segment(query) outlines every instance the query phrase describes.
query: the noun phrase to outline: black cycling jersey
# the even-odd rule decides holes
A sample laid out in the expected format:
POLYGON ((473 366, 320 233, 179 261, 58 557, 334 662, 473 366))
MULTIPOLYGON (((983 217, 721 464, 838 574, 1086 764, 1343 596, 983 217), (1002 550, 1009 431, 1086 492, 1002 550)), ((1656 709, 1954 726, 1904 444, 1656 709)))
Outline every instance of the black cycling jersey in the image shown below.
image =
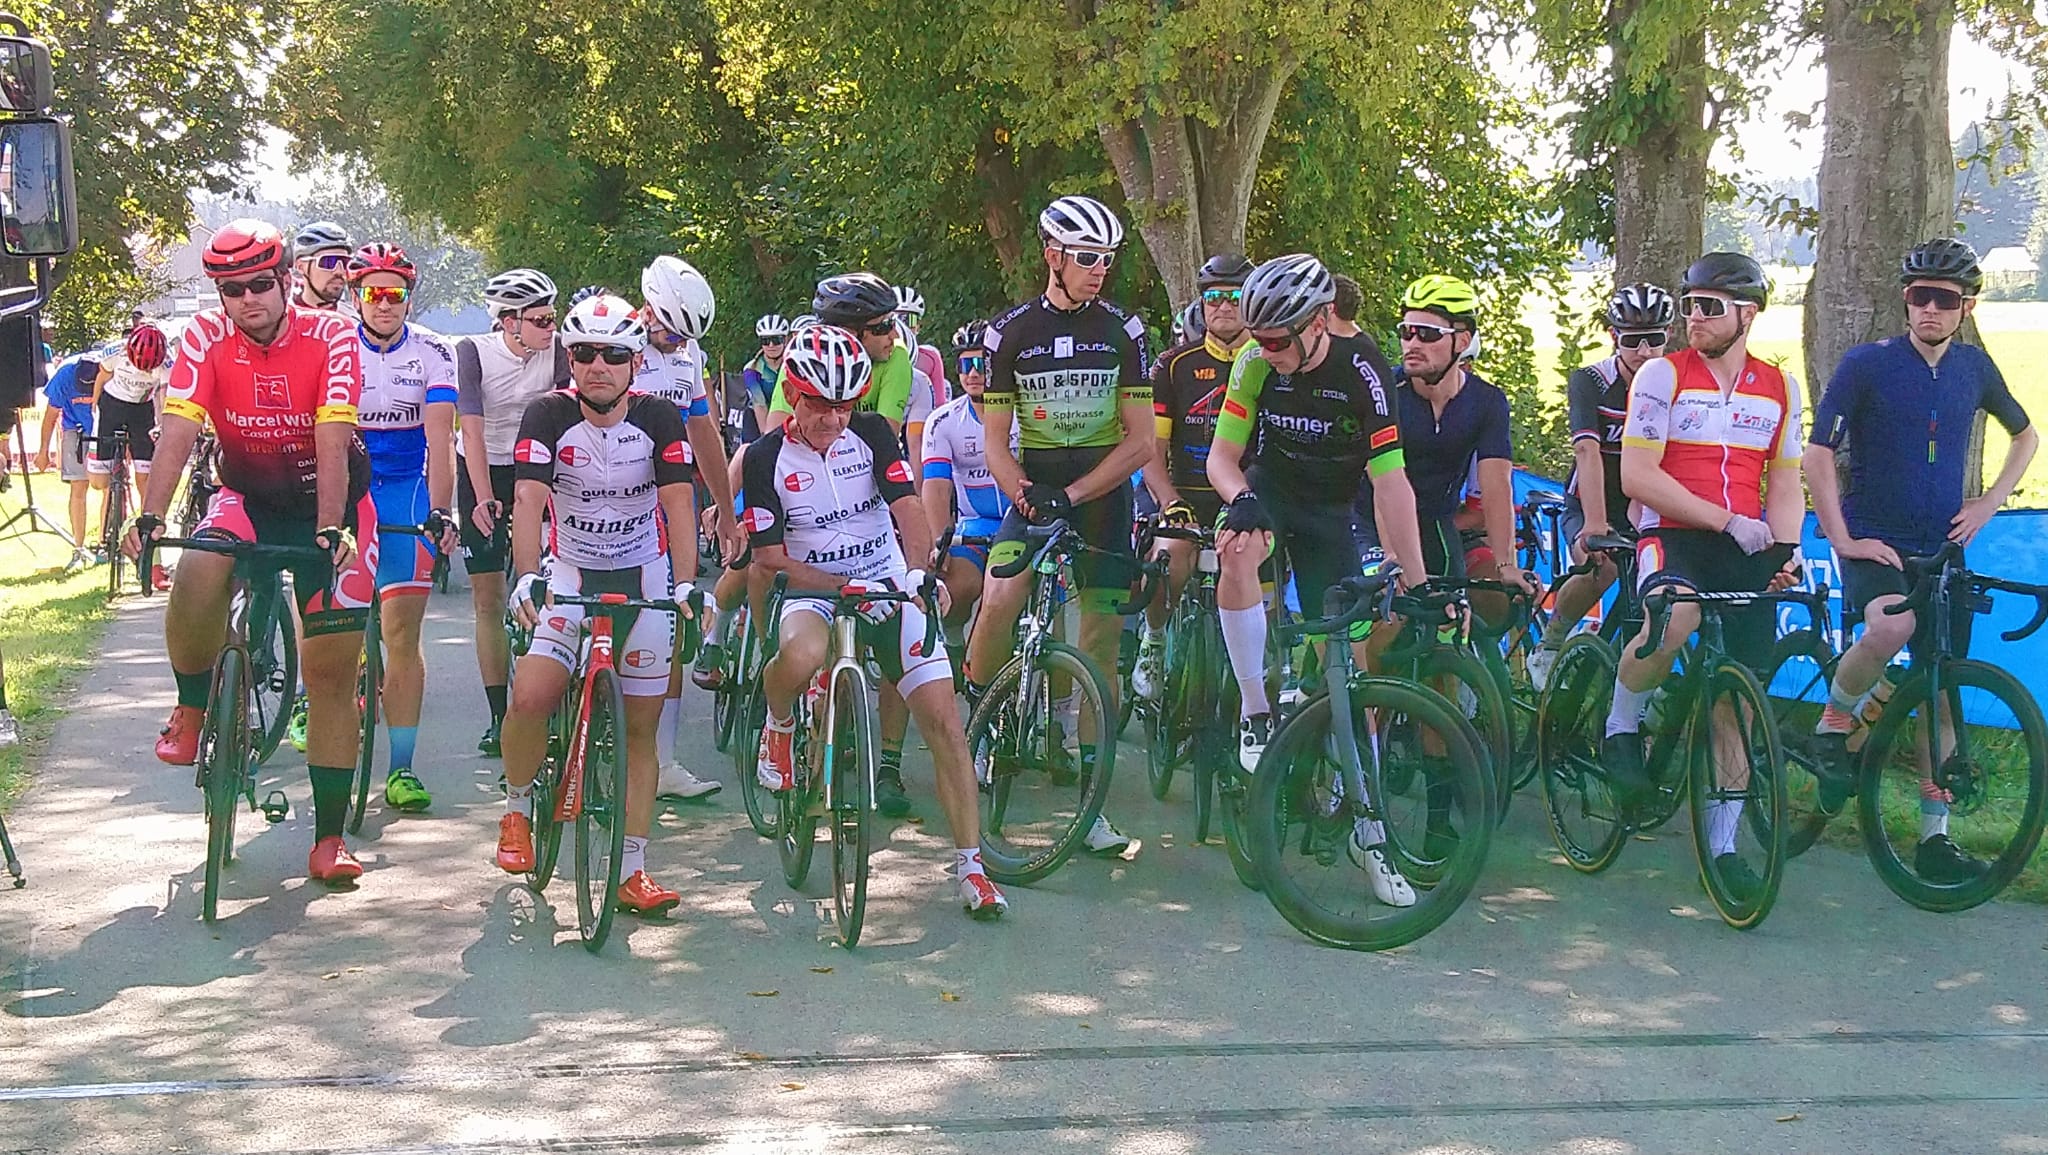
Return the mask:
POLYGON ((1151 403, 1151 386, 1145 370, 1150 361, 1141 319, 1118 306, 1098 298, 1070 311, 1060 310, 1042 296, 1007 310, 989 323, 984 341, 991 359, 982 407, 989 412, 1013 411, 1022 450, 1117 446, 1124 438, 1120 406, 1151 403))
POLYGON ((1167 443, 1165 457, 1171 482, 1183 495, 1214 490, 1206 474, 1206 462, 1229 381, 1234 354, 1207 338, 1180 344, 1168 349, 1155 365, 1151 376, 1156 438, 1167 443))
POLYGON ((1368 470, 1374 476, 1406 464, 1406 429, 1396 421, 1389 367, 1370 336, 1353 337, 1330 336, 1327 354, 1313 369, 1285 375, 1275 372, 1254 344, 1237 355, 1215 438, 1254 449, 1251 464, 1286 497, 1342 506, 1367 483, 1368 470))
MULTIPOLYGON (((1425 521, 1453 514, 1462 502, 1465 482, 1475 460, 1511 459, 1508 401, 1503 391, 1467 369, 1464 384, 1439 418, 1428 401, 1419 395, 1403 373, 1396 373, 1401 439, 1405 449, 1408 478, 1416 495, 1418 520, 1425 521)), ((1363 508, 1370 509, 1369 499, 1364 499, 1363 508)))
MULTIPOLYGON (((1593 439, 1600 448, 1608 524, 1614 526, 1624 525, 1628 500, 1621 486, 1620 467, 1623 428, 1627 416, 1629 385, 1620 372, 1618 356, 1574 370, 1568 377, 1568 414, 1574 446, 1582 439, 1593 439)), ((1578 498, 1583 483, 1575 463, 1566 485, 1567 494, 1578 498)))

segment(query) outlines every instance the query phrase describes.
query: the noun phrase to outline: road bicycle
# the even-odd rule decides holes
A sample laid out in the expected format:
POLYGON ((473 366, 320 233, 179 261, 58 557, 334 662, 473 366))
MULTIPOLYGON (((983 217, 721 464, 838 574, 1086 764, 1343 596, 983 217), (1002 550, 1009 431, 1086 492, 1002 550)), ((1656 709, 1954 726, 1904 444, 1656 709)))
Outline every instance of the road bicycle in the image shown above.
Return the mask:
MULTIPOLYGON (((234 859, 236 814, 244 800, 273 824, 283 821, 290 809, 282 791, 272 790, 259 806, 255 798, 257 751, 268 732, 255 714, 257 668, 249 647, 251 637, 276 637, 266 624, 284 616, 278 603, 282 587, 278 574, 284 568, 325 566, 330 562, 328 552, 314 547, 264 544, 212 537, 161 537, 144 541, 138 561, 140 571, 148 574, 156 549, 168 548, 217 554, 234 560, 234 576, 225 643, 215 660, 196 762, 195 783, 203 793, 208 836, 202 895, 202 918, 209 923, 215 922, 224 872, 234 859)), ((145 596, 153 592, 145 582, 145 596)))
MULTIPOLYGON (((1153 538, 1191 542, 1195 547, 1195 563, 1166 621, 1157 705, 1145 709, 1148 784, 1155 799, 1167 799, 1176 771, 1185 766, 1190 774, 1197 844, 1208 841, 1220 773, 1236 760, 1234 721, 1239 711, 1237 686, 1228 663, 1216 603, 1220 561, 1211 529, 1160 524, 1152 529, 1153 538)), ((1242 865, 1241 875, 1249 875, 1249 862, 1237 850, 1239 843, 1226 833, 1234 864, 1242 865)), ((1237 783, 1225 772, 1225 791, 1234 789, 1237 783)))
POLYGON ((216 471, 219 444, 211 431, 202 431, 194 447, 188 466, 175 523, 183 533, 189 534, 195 531, 203 519, 219 486, 216 471))
MULTIPOLYGON (((131 503, 127 435, 124 429, 116 428, 102 435, 87 435, 81 440, 94 446, 93 456, 97 459, 112 462, 104 498, 100 549, 107 559, 108 569, 106 595, 110 603, 121 595, 127 559, 120 548, 128 523, 131 503)), ((150 570, 144 566, 140 571, 141 585, 150 586, 150 570)))
POLYGON ((1857 803, 1857 826, 1865 853, 1888 889, 1917 908, 1940 912, 1964 911, 1997 896, 2023 870, 2040 844, 2048 814, 2048 723, 2026 685, 1997 665, 1960 656, 1953 632, 1960 613, 1985 613, 1993 592, 2033 598, 2036 609, 2028 623, 1999 635, 2006 642, 2022 641, 2048 623, 2048 587, 1982 576, 1963 567, 1962 548, 1951 544, 1931 556, 1905 559, 1914 585, 1905 599, 1886 613, 1913 613, 1934 624, 1930 652, 1914 653, 1909 667, 1883 679, 1846 743, 1835 747, 1812 733, 1839 661, 1826 615, 1779 639, 1766 680, 1787 740, 1789 793, 1788 854, 1797 855, 1810 847, 1853 798, 1857 803), (1944 808, 1946 833, 1965 853, 1987 865, 1981 874, 1968 880, 1926 878, 1915 863, 1929 803, 1944 808))
POLYGON ((807 590, 789 589, 787 573, 777 574, 769 596, 767 620, 780 622, 782 606, 791 599, 823 600, 832 606, 830 642, 826 663, 796 703, 795 730, 791 740, 795 787, 776 795, 779 856, 786 884, 800 890, 808 877, 820 822, 827 826, 831 849, 836 937, 842 948, 856 946, 863 927, 869 876, 877 752, 875 711, 866 661, 862 606, 883 603, 907 604, 923 596, 928 610, 921 652, 931 653, 938 643, 940 617, 930 583, 921 591, 807 590))

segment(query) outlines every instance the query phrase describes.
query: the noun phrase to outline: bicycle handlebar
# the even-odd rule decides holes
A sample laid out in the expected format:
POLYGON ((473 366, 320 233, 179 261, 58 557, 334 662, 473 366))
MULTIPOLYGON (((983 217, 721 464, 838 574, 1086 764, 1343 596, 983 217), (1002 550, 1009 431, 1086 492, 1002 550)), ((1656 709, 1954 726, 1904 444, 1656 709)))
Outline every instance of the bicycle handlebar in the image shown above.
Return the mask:
POLYGON ((775 574, 770 594, 784 602, 792 598, 833 602, 835 617, 845 615, 858 616, 858 607, 864 603, 888 602, 902 604, 924 600, 926 625, 923 652, 930 655, 936 649, 941 620, 936 594, 937 576, 927 573, 925 587, 915 591, 896 591, 841 588, 830 590, 791 589, 786 571, 775 574))
POLYGON ((1199 525, 1193 526, 1179 526, 1162 523, 1151 526, 1150 533, 1152 537, 1193 542, 1204 547, 1213 546, 1214 540, 1213 532, 1199 525))
POLYGON ((1671 607, 1678 604, 1696 604, 1739 607, 1761 602, 1795 602, 1806 606, 1817 621, 1823 620, 1827 612, 1827 586, 1818 584, 1813 590, 1702 592, 1662 586, 1645 597, 1643 602, 1648 628, 1644 643, 1633 652, 1637 660, 1646 660, 1659 650, 1671 607))
POLYGON ((1130 601, 1111 606, 1111 612, 1118 616, 1127 616, 1139 612, 1154 600, 1167 577, 1167 568, 1160 559, 1155 558, 1140 565, 1142 580, 1137 594, 1130 601))
POLYGON ((681 615, 682 605, 669 598, 635 598, 622 594, 568 595, 546 594, 546 603, 552 605, 591 608, 613 611, 621 609, 646 610, 677 614, 683 629, 680 661, 688 662, 694 659, 701 640, 701 623, 706 607, 705 590, 693 590, 689 600, 690 615, 681 615))
POLYGON ((2035 599, 2034 613, 2026 624, 2015 630, 2001 632, 2000 637, 2007 642, 2017 642, 2035 633, 2048 623, 2048 586, 1983 576, 1962 567, 1963 548, 1959 543, 1949 542, 1934 554, 1904 559, 1910 567, 1924 567, 1913 588, 1905 598, 1882 611, 1887 615, 1914 612, 1928 608, 1936 590, 1942 586, 1944 576, 1953 573, 1961 576, 1970 586, 1972 596, 1988 592, 2004 592, 2035 599))
MULTIPOLYGON (((214 537, 164 537, 142 539, 138 560, 140 572, 148 574, 153 564, 153 555, 157 549, 173 548, 191 552, 203 552, 229 557, 237 561, 259 562, 280 569, 298 565, 323 565, 332 563, 330 553, 316 547, 273 544, 214 537)), ((150 582, 143 582, 143 593, 146 598, 154 593, 150 582)))

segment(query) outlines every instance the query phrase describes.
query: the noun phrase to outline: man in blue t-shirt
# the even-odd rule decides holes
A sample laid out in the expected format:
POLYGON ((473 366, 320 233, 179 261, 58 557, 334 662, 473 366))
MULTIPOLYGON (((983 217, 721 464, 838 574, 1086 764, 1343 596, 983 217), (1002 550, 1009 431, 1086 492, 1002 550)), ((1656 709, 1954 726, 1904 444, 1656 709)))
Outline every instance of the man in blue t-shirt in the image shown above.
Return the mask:
POLYGON ((94 410, 91 400, 91 386, 100 369, 98 352, 89 350, 61 362, 51 374, 43 392, 48 405, 42 422, 40 451, 36 463, 37 470, 48 471, 54 460, 69 491, 69 521, 75 550, 65 572, 74 572, 98 561, 86 545, 87 497, 90 487, 84 449, 84 438, 92 434, 94 410), (52 457, 52 441, 58 441, 58 456, 52 457))
MULTIPOLYGON (((1816 410, 1803 466, 1814 509, 1841 566, 1845 606, 1863 615, 1864 635, 1840 660, 1816 733, 1828 739, 1842 767, 1857 713, 1890 660, 1910 641, 1917 653, 1932 645, 1934 624, 1910 613, 1886 614, 1912 588, 1906 559, 1935 554, 1949 542, 1966 547, 2021 481, 2040 439, 1986 351, 1953 340, 1974 306, 1982 280, 1975 250, 1959 240, 1943 238, 1913 248, 1901 264, 1908 333, 1855 347, 1845 353, 1816 410), (1997 420, 2013 437, 2003 465, 1981 497, 1965 502, 1968 443, 1979 411, 1997 420), (1835 455, 1846 442, 1849 448, 1847 493, 1840 492, 1835 455)), ((1947 836, 1948 806, 1939 787, 1925 780, 1915 873, 1936 884, 1967 882, 1988 870, 1988 864, 1968 855, 1947 836)), ((1967 652, 1972 615, 1967 598, 1958 598, 1951 617, 1951 641, 1958 655, 1967 652)), ((1823 782, 1822 807, 1839 808, 1849 792, 1846 772, 1839 781, 1823 782)))

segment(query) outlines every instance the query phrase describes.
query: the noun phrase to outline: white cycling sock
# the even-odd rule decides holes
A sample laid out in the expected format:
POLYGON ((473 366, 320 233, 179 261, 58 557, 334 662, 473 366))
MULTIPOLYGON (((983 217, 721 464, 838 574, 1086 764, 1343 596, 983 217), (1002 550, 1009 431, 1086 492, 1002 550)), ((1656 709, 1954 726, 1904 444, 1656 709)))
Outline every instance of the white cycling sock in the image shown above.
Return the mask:
POLYGON ((634 874, 644 871, 647 837, 624 836, 620 868, 620 876, 622 880, 630 877, 634 874))
POLYGON ((1263 605, 1255 605, 1241 609, 1219 608, 1218 613, 1231 668, 1240 688, 1241 702, 1240 715, 1245 718, 1272 711, 1266 693, 1264 670, 1267 625, 1263 605))
POLYGON ((1743 806, 1741 799, 1715 801, 1710 804, 1708 817, 1710 853, 1715 857, 1735 852, 1736 835, 1743 806))
POLYGON ((657 748, 657 766, 666 767, 673 763, 680 709, 680 697, 666 699, 663 704, 656 736, 657 748))
POLYGON ((533 811, 533 784, 529 783, 526 787, 517 789, 507 786, 507 812, 519 814, 531 819, 533 811))
POLYGON ((1622 733, 1639 732, 1648 700, 1655 687, 1641 691, 1629 690, 1617 677, 1610 710, 1604 732, 1607 737, 1622 733))
POLYGON ((737 610, 716 609, 713 615, 710 630, 705 639, 705 643, 711 645, 723 645, 724 640, 729 623, 737 610))
POLYGON ((956 848, 954 870, 955 879, 985 873, 980 851, 978 847, 956 848))

